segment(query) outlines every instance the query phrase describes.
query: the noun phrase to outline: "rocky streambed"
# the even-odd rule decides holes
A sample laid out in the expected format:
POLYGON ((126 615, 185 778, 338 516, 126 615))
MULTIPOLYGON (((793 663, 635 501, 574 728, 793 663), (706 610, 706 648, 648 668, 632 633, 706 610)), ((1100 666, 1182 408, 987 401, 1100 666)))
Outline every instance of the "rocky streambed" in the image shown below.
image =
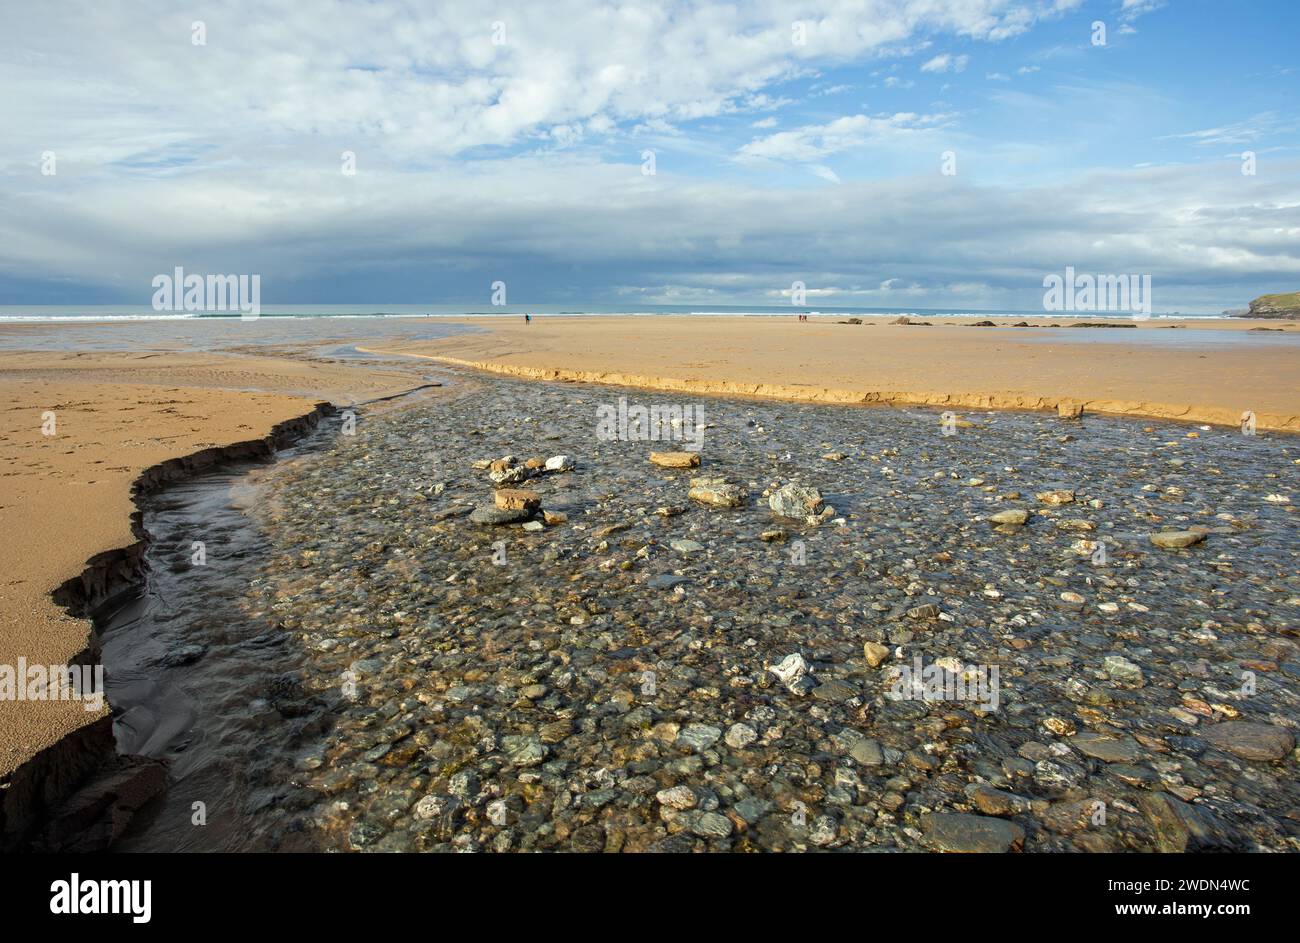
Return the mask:
POLYGON ((1297 850, 1300 830, 1295 741, 1300 690, 1300 557, 1294 492, 1300 454, 1295 438, 1129 420, 700 399, 456 374, 457 394, 379 416, 359 415, 309 457, 278 468, 258 505, 259 554, 241 564, 240 592, 207 611, 281 659, 254 696, 258 750, 240 810, 245 847, 383 850, 1297 850), (698 466, 674 441, 636 439, 638 426, 606 421, 657 406, 670 440, 705 425, 698 466))

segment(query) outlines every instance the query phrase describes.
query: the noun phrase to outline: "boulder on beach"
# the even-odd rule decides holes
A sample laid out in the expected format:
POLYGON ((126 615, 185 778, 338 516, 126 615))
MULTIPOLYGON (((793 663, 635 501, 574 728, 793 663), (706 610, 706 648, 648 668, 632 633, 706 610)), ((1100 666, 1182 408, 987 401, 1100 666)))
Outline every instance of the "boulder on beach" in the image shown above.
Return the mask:
POLYGON ((508 510, 492 506, 479 506, 469 516, 469 520, 475 524, 492 526, 513 523, 528 519, 532 515, 531 511, 519 509, 508 510))
POLYGON ((1020 509, 1007 509, 990 515, 989 521, 995 524, 1002 525, 1023 525, 1028 521, 1029 514, 1026 510, 1020 509))
POLYGON ((721 477, 701 477, 691 479, 688 497, 700 503, 716 507, 741 507, 744 502, 744 491, 737 485, 721 477))
POLYGON ((817 489, 798 485, 791 482, 769 495, 769 507, 780 516, 795 519, 803 519, 810 515, 819 514, 823 504, 821 494, 817 489))
POLYGON ((698 452, 678 451, 670 452, 649 452, 649 461, 653 464, 663 467, 672 468, 692 468, 699 467, 702 458, 698 452))
POLYGON ((538 492, 525 489, 503 488, 495 491, 494 496, 494 502, 496 507, 503 510, 517 510, 534 511, 540 507, 541 497, 538 492))
POLYGON ((1201 531, 1178 530, 1171 530, 1151 534, 1150 539, 1153 544, 1159 547, 1167 549, 1177 549, 1189 547, 1204 540, 1206 535, 1201 531))
POLYGON ((1040 502, 1055 506, 1071 503, 1075 501, 1075 494, 1072 490, 1060 489, 1054 489, 1036 493, 1036 499, 1040 502))

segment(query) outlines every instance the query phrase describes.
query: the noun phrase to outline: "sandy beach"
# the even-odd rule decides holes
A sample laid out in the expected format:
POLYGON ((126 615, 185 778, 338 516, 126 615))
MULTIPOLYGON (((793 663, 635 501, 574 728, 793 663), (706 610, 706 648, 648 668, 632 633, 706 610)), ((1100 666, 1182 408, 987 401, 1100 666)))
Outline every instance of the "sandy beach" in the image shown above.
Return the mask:
MULTIPOLYGON (((867 318, 863 324, 844 324, 828 316, 800 323, 791 318, 543 318, 526 325, 516 318, 491 320, 491 331, 426 343, 374 346, 374 350, 415 354, 513 376, 572 380, 697 393, 744 395, 833 403, 907 403, 966 408, 1055 409, 1061 404, 1080 406, 1089 412, 1237 426, 1245 410, 1254 412, 1258 428, 1300 432, 1300 357, 1291 339, 1300 332, 1296 323, 1242 319, 1207 321, 1147 321, 1130 328, 1085 328, 1029 317, 1035 328, 973 327, 977 319, 936 319, 931 326, 893 324, 893 318, 867 318), (1262 342, 1248 346, 1213 342, 1215 334, 1230 339, 1245 332, 1262 342), (1180 331, 1194 334, 1202 343, 1180 343, 1180 331), (1130 335, 1150 336, 1157 331, 1159 343, 1142 343, 1130 335), (1088 333, 1086 338, 1061 337, 1061 331, 1088 333)), ((1017 323, 1000 317, 999 326, 1017 323)))

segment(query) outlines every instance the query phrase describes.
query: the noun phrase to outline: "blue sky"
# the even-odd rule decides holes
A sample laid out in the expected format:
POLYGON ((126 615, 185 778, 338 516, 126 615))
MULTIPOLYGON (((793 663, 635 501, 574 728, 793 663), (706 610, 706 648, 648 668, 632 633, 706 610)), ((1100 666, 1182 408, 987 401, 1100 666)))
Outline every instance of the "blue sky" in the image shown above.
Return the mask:
POLYGON ((207 0, 181 11, 166 2, 29 4, 0 0, 0 124, 0 304, 149 304, 152 277, 180 265, 193 272, 261 274, 263 303, 487 304, 492 281, 506 281, 511 303, 780 305, 797 279, 808 286, 810 304, 900 307, 1037 308, 1044 276, 1071 266, 1082 272, 1152 275, 1156 309, 1214 313, 1264 292, 1300 289, 1300 71, 1293 65, 1300 6, 1291 2, 1212 3, 1207 0, 833 0, 823 3, 511 4, 386 2, 207 0), (355 154, 356 174, 343 173, 343 152, 355 154), (1243 152, 1254 153, 1255 174, 1243 175, 1243 152))

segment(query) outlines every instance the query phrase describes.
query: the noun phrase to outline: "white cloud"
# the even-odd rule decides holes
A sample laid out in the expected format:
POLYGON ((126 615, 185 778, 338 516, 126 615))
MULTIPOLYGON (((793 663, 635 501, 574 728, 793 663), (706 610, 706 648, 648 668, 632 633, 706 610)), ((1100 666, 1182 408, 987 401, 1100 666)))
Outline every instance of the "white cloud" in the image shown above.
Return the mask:
POLYGON ((789 9, 775 2, 723 5, 693 0, 638 6, 558 0, 544 4, 504 1, 486 10, 478 0, 444 0, 436 4, 323 0, 306 7, 297 0, 237 0, 178 9, 171 0, 138 0, 126 6, 74 0, 58 4, 30 4, 0 32, 0 86, 4 87, 0 165, 55 145, 91 164, 157 154, 169 138, 199 148, 245 140, 266 148, 302 141, 383 148, 387 154, 407 159, 459 154, 474 148, 525 145, 537 135, 602 119, 609 122, 682 121, 774 106, 762 90, 817 63, 835 64, 861 60, 935 32, 984 42, 1023 32, 1044 17, 1058 15, 1059 3, 1042 0, 877 0, 866 17, 858 0, 823 0, 808 7, 806 44, 792 43, 789 9), (191 45, 191 22, 203 19, 207 45, 191 45), (493 45, 493 20, 504 23, 504 45, 493 45))
POLYGON ((938 73, 951 72, 960 72, 964 71, 969 61, 969 55, 960 55, 954 56, 948 53, 944 53, 935 56, 922 64, 921 71, 938 73))
POLYGON ((740 148, 737 154, 738 160, 749 161, 757 159, 795 161, 813 161, 829 155, 864 146, 874 141, 888 140, 942 126, 947 115, 921 115, 904 111, 888 116, 874 117, 861 114, 839 118, 822 125, 810 125, 756 139, 740 148))
POLYGON ((1199 145, 1243 145, 1252 143, 1269 135, 1294 131, 1297 127, 1297 121, 1283 119, 1274 112, 1263 112, 1240 121, 1205 129, 1169 136, 1164 139, 1180 139, 1189 140, 1199 145))

